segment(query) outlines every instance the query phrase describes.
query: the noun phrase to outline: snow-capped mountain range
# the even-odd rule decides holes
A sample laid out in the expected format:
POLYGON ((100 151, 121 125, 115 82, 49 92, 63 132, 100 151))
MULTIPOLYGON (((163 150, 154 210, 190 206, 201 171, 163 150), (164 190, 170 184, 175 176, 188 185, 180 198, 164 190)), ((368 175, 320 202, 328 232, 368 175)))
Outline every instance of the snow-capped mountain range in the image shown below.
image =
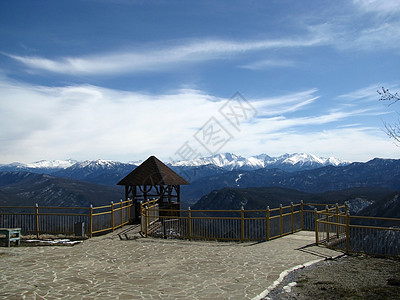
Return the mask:
POLYGON ((10 164, 0 165, 0 169, 21 169, 19 170, 28 169, 37 170, 46 169, 50 170, 52 169, 56 171, 59 170, 71 168, 77 169, 78 168, 103 169, 114 167, 117 165, 131 165, 136 166, 140 164, 140 162, 133 162, 123 163, 109 160, 105 160, 101 159, 93 160, 79 161, 71 159, 65 160, 43 160, 27 164, 15 162, 10 164))
POLYGON ((215 154, 213 156, 186 161, 181 161, 173 163, 172 166, 193 166, 214 165, 228 170, 241 169, 248 169, 246 170, 265 168, 278 168, 287 170, 294 169, 307 169, 321 167, 329 165, 336 166, 349 164, 350 163, 333 157, 328 158, 320 157, 307 153, 303 153, 285 154, 277 157, 273 157, 263 154, 252 156, 247 158, 230 153, 215 154))
MULTIPOLYGON (((228 170, 237 170, 235 169, 251 170, 263 168, 279 168, 287 171, 303 169, 311 169, 329 165, 336 166, 346 165, 350 163, 333 157, 326 158, 307 153, 302 153, 286 154, 276 157, 272 157, 266 154, 262 154, 248 157, 248 158, 231 153, 221 153, 212 156, 194 159, 193 160, 173 162, 167 164, 173 167, 195 167, 211 165, 228 170)), ((78 169, 82 168, 91 169, 100 169, 117 168, 123 166, 130 166, 134 167, 142 163, 139 161, 124 163, 108 160, 99 159, 95 160, 78 161, 71 159, 66 160, 50 160, 52 161, 43 160, 27 164, 15 163, 4 165, 0 165, 0 169, 17 170, 52 170, 56 171, 68 169, 78 169)))

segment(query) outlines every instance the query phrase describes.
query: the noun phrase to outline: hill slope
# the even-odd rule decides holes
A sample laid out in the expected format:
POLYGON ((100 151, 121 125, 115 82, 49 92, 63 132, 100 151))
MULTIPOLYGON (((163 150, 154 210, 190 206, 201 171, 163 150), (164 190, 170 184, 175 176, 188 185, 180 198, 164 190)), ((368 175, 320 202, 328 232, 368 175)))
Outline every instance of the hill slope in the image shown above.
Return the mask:
POLYGON ((344 166, 327 166, 316 169, 296 172, 286 172, 279 169, 260 169, 252 171, 231 171, 220 175, 204 177, 197 180, 182 189, 183 199, 188 202, 195 202, 207 193, 227 187, 269 187, 276 186, 294 189, 301 191, 313 193, 320 193, 332 190, 340 190, 358 187, 379 187, 394 190, 400 190, 400 160, 386 159, 375 159, 365 163, 354 163, 344 166))
POLYGON ((61 178, 44 174, 37 174, 22 172, 0 172, 0 200, 2 205, 29 206, 33 206, 36 202, 41 206, 70 206, 87 207, 91 204, 95 205, 101 205, 108 204, 112 201, 116 202, 124 197, 124 192, 122 188, 117 186, 108 186, 61 178))
MULTIPOLYGON (((368 211, 369 206, 386 207, 382 210, 390 210, 393 217, 395 215, 400 216, 400 208, 392 204, 392 199, 398 199, 400 192, 394 192, 391 190, 383 188, 355 188, 337 191, 331 191, 317 194, 304 192, 292 189, 277 187, 265 187, 263 188, 224 188, 204 196, 192 207, 193 210, 198 209, 208 209, 237 210, 243 207, 248 210, 255 209, 265 209, 269 206, 274 209, 281 204, 285 206, 290 204, 291 202, 298 203, 302 200, 306 203, 320 203, 333 204, 337 203, 342 204, 347 203, 351 214, 359 213, 365 215, 371 215, 368 211)), ((386 216, 381 212, 371 211, 378 216, 386 216)))

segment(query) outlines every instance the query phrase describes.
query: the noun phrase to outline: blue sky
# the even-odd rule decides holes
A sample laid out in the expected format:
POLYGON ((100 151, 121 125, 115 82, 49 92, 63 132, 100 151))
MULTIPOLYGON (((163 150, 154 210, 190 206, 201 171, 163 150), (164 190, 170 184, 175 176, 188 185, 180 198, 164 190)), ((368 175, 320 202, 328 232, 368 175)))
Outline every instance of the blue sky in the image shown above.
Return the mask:
POLYGON ((383 132, 384 122, 397 122, 400 107, 379 102, 378 88, 384 86, 393 91, 400 91, 400 6, 397 1, 354 0, 349 1, 177 1, 72 0, 68 1, 0 1, 0 163, 31 162, 43 159, 106 159, 122 161, 140 160, 155 155, 165 161, 212 155, 217 152, 231 152, 245 156, 265 153, 272 156, 297 152, 307 152, 326 157, 334 156, 348 161, 366 161, 375 157, 399 158, 400 148, 383 132))

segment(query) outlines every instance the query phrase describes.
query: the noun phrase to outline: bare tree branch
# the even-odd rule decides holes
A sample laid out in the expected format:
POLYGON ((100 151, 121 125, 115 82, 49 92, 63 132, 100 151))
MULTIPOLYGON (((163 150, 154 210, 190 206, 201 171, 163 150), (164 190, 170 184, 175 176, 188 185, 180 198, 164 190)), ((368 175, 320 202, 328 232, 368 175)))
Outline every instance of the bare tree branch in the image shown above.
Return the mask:
MULTIPOLYGON (((397 123, 394 124, 384 123, 386 135, 387 134, 390 138, 394 139, 396 144, 398 143, 398 146, 400 146, 400 119, 398 119, 397 123)), ((382 89, 377 91, 380 96, 380 101, 387 101, 389 102, 388 106, 389 106, 399 101, 400 101, 400 96, 398 92, 394 93, 394 94, 389 91, 389 89, 385 89, 383 86, 382 89)))
POLYGON ((380 96, 380 101, 388 101, 392 103, 389 103, 389 106, 397 102, 398 101, 400 101, 400 96, 397 91, 395 94, 394 94, 389 91, 389 89, 385 89, 383 86, 382 89, 377 91, 380 96))
POLYGON ((400 128, 399 124, 394 124, 394 125, 386 123, 384 123, 385 129, 386 134, 391 138, 392 138, 398 143, 400 143, 400 128))

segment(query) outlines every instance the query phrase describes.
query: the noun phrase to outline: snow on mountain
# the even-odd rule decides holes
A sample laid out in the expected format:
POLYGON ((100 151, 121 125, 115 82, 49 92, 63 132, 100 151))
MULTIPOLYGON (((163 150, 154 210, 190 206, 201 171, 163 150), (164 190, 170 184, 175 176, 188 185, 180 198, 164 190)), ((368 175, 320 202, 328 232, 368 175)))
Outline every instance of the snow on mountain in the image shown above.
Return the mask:
POLYGON ((295 153, 293 154, 285 154, 279 157, 275 158, 269 162, 267 163, 275 163, 277 162, 285 164, 294 165, 321 165, 319 166, 332 165, 337 166, 339 165, 346 164, 346 162, 336 158, 332 157, 329 158, 319 157, 315 155, 308 153, 295 153))
POLYGON ((95 160, 88 160, 80 162, 77 162, 73 165, 69 167, 69 170, 78 169, 84 169, 99 170, 115 168, 128 165, 136 166, 136 164, 134 163, 123 163, 115 161, 99 159, 95 160))
POLYGON ((268 156, 267 154, 263 154, 252 156, 247 158, 230 153, 221 153, 209 157, 199 158, 193 160, 176 162, 171 165, 176 166, 199 166, 212 164, 228 170, 241 169, 245 169, 274 168, 281 168, 289 170, 293 168, 313 168, 331 165, 336 166, 348 164, 349 163, 333 157, 327 158, 319 157, 315 155, 307 153, 303 153, 285 154, 281 156, 275 157, 268 156))
MULTIPOLYGON (((218 167, 229 171, 238 169, 245 170, 252 170, 264 168, 272 169, 277 168, 287 171, 295 171, 305 169, 310 169, 330 165, 337 166, 349 164, 349 163, 333 157, 327 158, 319 157, 315 155, 307 153, 302 153, 286 154, 276 157, 272 157, 266 154, 255 155, 247 158, 242 156, 231 153, 222 153, 211 156, 200 158, 188 161, 180 161, 168 165, 175 167, 196 167, 210 165, 218 167)), ((63 174, 72 173, 78 170, 84 169, 90 172, 98 171, 115 170, 127 170, 140 164, 140 161, 124 163, 102 159, 81 161, 69 160, 50 160, 52 161, 43 160, 27 164, 15 163, 0 166, 0 170, 4 171, 17 170, 25 170, 35 172, 42 172, 50 174, 56 172, 63 174)))
POLYGON ((220 167, 229 169, 233 169, 244 166, 246 163, 247 159, 241 156, 236 155, 231 153, 223 153, 208 157, 199 158, 189 161, 182 161, 171 164, 174 166, 191 166, 214 165, 220 167))
POLYGON ((70 167, 76 163, 78 162, 75 160, 69 159, 67 160, 50 160, 52 161, 43 160, 27 164, 23 165, 26 167, 36 169, 56 168, 60 169, 64 169, 70 167))

